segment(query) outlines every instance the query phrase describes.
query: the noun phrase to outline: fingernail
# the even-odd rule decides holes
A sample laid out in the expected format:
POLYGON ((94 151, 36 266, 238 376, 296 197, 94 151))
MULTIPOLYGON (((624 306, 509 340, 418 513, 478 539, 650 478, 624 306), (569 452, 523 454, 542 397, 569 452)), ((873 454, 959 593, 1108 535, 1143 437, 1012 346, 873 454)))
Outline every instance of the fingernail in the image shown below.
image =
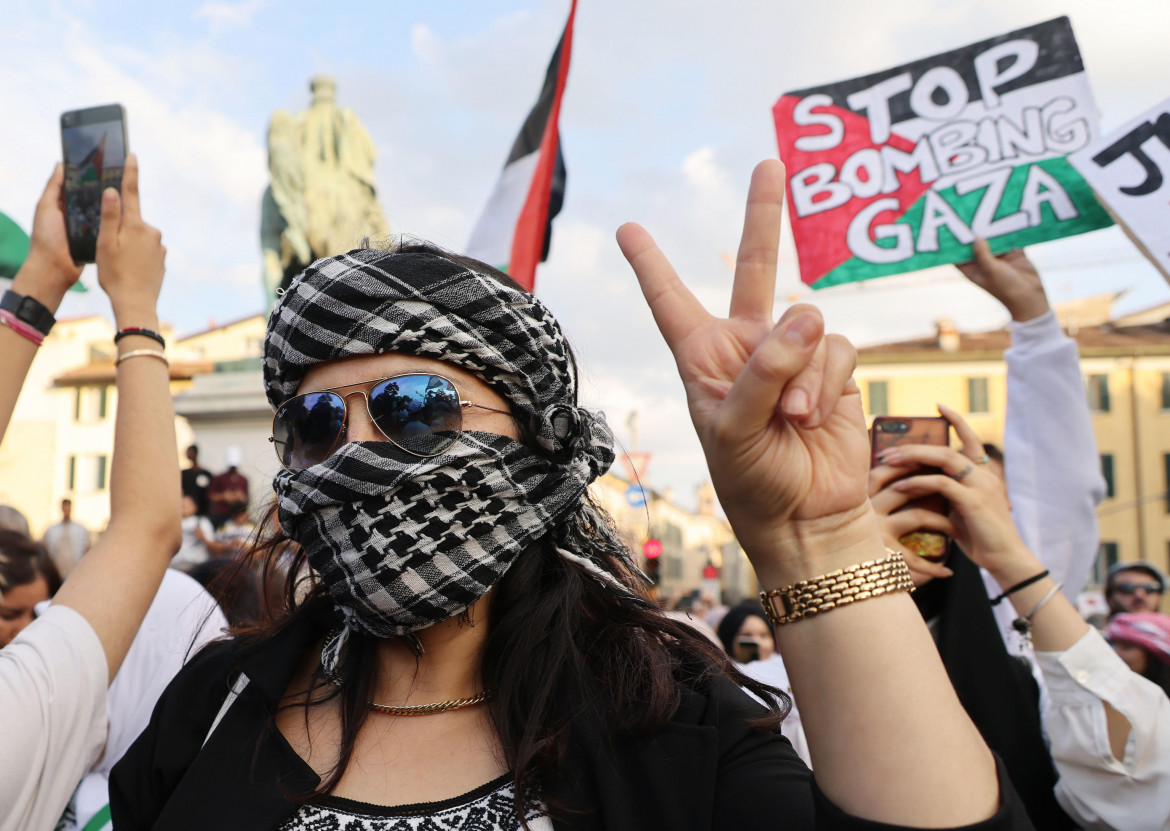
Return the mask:
POLYGON ((878 457, 881 462, 885 464, 895 464, 903 459, 900 451, 894 448, 889 448, 880 452, 878 457))
POLYGON ((941 572, 946 572, 942 576, 948 577, 953 576, 954 572, 950 569, 944 566, 945 567, 940 567, 941 572))
POLYGON ((783 408, 784 412, 790 415, 802 416, 807 414, 810 408, 809 397, 807 393, 803 389, 797 388, 789 391, 784 397, 783 408))
POLYGON ((809 314, 803 314, 790 321, 784 334, 785 339, 797 346, 802 348, 811 344, 817 336, 818 325, 814 316, 809 314))
POLYGON ((109 204, 113 204, 116 200, 116 191, 112 188, 108 188, 103 191, 102 198, 104 203, 109 204))

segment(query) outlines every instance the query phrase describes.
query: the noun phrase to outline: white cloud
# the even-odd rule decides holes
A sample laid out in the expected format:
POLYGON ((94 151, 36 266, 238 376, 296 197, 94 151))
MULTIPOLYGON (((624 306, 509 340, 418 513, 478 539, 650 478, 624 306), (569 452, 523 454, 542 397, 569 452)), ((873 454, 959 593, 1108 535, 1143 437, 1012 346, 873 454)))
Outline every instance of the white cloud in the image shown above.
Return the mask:
POLYGON ((266 4, 266 0, 243 0, 243 2, 216 2, 216 0, 207 0, 194 12, 193 17, 198 20, 205 20, 209 22, 213 30, 217 32, 232 28, 245 28, 249 26, 255 16, 266 4))

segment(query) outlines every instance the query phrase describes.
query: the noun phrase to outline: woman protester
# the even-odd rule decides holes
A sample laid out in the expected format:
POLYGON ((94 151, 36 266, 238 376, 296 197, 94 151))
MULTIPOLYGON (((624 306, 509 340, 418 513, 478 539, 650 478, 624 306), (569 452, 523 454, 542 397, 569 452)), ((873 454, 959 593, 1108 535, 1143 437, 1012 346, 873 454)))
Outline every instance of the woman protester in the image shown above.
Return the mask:
MULTIPOLYGON (((955 413, 945 411, 963 444, 962 452, 948 447, 904 446, 887 451, 873 477, 880 488, 873 500, 880 510, 893 510, 886 522, 907 514, 920 524, 951 535, 962 551, 953 553, 949 568, 923 561, 914 563, 922 578, 948 584, 968 571, 973 574, 968 595, 981 596, 982 587, 970 562, 988 571, 1003 589, 997 601, 1010 603, 1016 614, 1013 626, 1016 636, 1032 647, 1049 696, 1042 720, 1059 779, 1054 783, 1056 801, 1081 829, 1119 831, 1162 831, 1170 822, 1170 701, 1159 686, 1129 669, 1098 632, 1086 623, 1061 590, 1061 585, 1025 545, 1013 522, 1003 480, 980 462, 983 450, 976 435, 955 413), (926 518, 918 508, 898 512, 903 502, 932 494, 944 496, 951 506, 950 517, 926 518), (934 468, 942 472, 924 473, 922 468, 934 468)), ((980 654, 968 649, 963 658, 974 676, 984 673, 985 686, 971 686, 971 696, 982 710, 1010 711, 1019 707, 1001 694, 1006 688, 980 665, 980 654)), ((971 629, 976 613, 989 614, 984 599, 982 610, 968 605, 954 627, 971 629)), ((984 730, 994 748, 998 723, 989 723, 984 730)), ((984 640, 998 644, 999 638, 988 635, 984 640)), ((964 689, 962 677, 955 684, 964 689)))
POLYGON ((1110 620, 1106 629, 1106 637, 1121 658, 1131 670, 1158 685, 1170 697, 1170 616, 1155 612, 1117 613, 1110 620))
MULTIPOLYGON (((75 787, 98 756, 106 737, 106 688, 114 678, 179 543, 178 478, 173 417, 165 357, 152 337, 130 333, 117 342, 117 411, 110 492, 111 513, 107 531, 70 574, 47 611, 0 651, 0 747, 0 829, 53 829, 75 787)), ((62 204, 63 168, 58 164, 37 207, 28 258, 16 276, 0 316, 0 441, 6 432, 22 383, 63 295, 82 273, 69 256, 62 204)), ((159 232, 142 221, 139 208, 137 160, 127 157, 121 194, 110 188, 104 192, 97 255, 99 283, 110 298, 118 329, 159 330, 156 303, 164 271, 165 252, 159 232)))
MULTIPOLYGON (((283 468, 274 479, 280 528, 300 549, 289 575, 311 563, 318 581, 301 600, 291 578, 286 602, 260 630, 207 649, 180 672, 110 780, 114 825, 121 829, 248 829, 468 827, 550 829, 729 828, 1030 827, 1012 790, 955 697, 908 589, 906 565, 885 551, 866 493, 867 443, 849 343, 825 334, 819 312, 802 305, 771 322, 784 169, 772 160, 753 175, 729 319, 710 317, 681 283, 644 229, 628 224, 617 234, 679 367, 721 502, 765 587, 836 582, 840 568, 875 584, 829 609, 793 589, 773 609, 817 764, 816 782, 777 730, 781 712, 755 704, 738 687, 770 692, 737 672, 720 649, 651 605, 630 556, 585 489, 615 458, 604 417, 577 406, 576 369, 560 328, 541 302, 486 265, 418 245, 358 251, 318 261, 294 281, 270 316, 263 363, 267 393, 276 410, 272 437, 283 468)), ((277 536, 258 556, 288 557, 288 542, 277 536)))
POLYGON ((43 546, 21 532, 0 529, 0 649, 8 644, 35 619, 35 610, 37 605, 50 599, 60 587, 62 582, 54 564, 43 546))

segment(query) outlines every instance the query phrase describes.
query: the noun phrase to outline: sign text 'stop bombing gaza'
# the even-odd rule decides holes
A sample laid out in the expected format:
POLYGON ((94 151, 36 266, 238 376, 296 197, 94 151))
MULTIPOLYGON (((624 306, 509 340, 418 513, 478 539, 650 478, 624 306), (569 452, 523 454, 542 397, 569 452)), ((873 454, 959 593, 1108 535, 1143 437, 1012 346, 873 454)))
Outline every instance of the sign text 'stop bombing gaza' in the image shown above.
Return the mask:
POLYGON ((817 288, 971 259, 970 245, 976 236, 989 238, 997 251, 1104 227, 1111 222, 1064 156, 1083 147, 1097 135, 1096 111, 1068 18, 1062 18, 854 80, 784 94, 774 108, 780 151, 788 169, 790 213, 804 281, 817 288))

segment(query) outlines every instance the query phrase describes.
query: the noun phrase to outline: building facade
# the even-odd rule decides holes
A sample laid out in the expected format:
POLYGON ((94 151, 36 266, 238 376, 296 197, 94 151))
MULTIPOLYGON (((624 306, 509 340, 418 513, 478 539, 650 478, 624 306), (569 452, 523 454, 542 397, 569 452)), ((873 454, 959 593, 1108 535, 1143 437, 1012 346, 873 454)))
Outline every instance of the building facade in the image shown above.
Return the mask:
POLYGON ((662 491, 640 486, 611 472, 598 479, 592 487, 593 496, 614 520, 624 541, 641 568, 656 581, 655 590, 661 598, 672 599, 694 589, 705 589, 718 600, 722 597, 732 604, 758 591, 754 573, 727 520, 719 514, 713 487, 708 482, 700 485, 696 493, 698 509, 690 510, 679 505, 669 489, 662 491), (659 544, 657 557, 647 558, 645 545, 652 539, 659 544))
MULTIPOLYGON (((48 526, 59 520, 59 502, 67 497, 73 504, 73 519, 96 534, 108 524, 110 463, 113 446, 116 406, 114 328, 101 316, 59 320, 38 351, 20 395, 0 453, 0 503, 14 506, 27 516, 33 535, 39 537, 48 526)), ((192 377, 211 368, 205 363, 171 360, 171 391, 177 394, 190 383, 192 377)), ((176 432, 181 442, 190 435, 185 422, 176 418, 176 432)))

